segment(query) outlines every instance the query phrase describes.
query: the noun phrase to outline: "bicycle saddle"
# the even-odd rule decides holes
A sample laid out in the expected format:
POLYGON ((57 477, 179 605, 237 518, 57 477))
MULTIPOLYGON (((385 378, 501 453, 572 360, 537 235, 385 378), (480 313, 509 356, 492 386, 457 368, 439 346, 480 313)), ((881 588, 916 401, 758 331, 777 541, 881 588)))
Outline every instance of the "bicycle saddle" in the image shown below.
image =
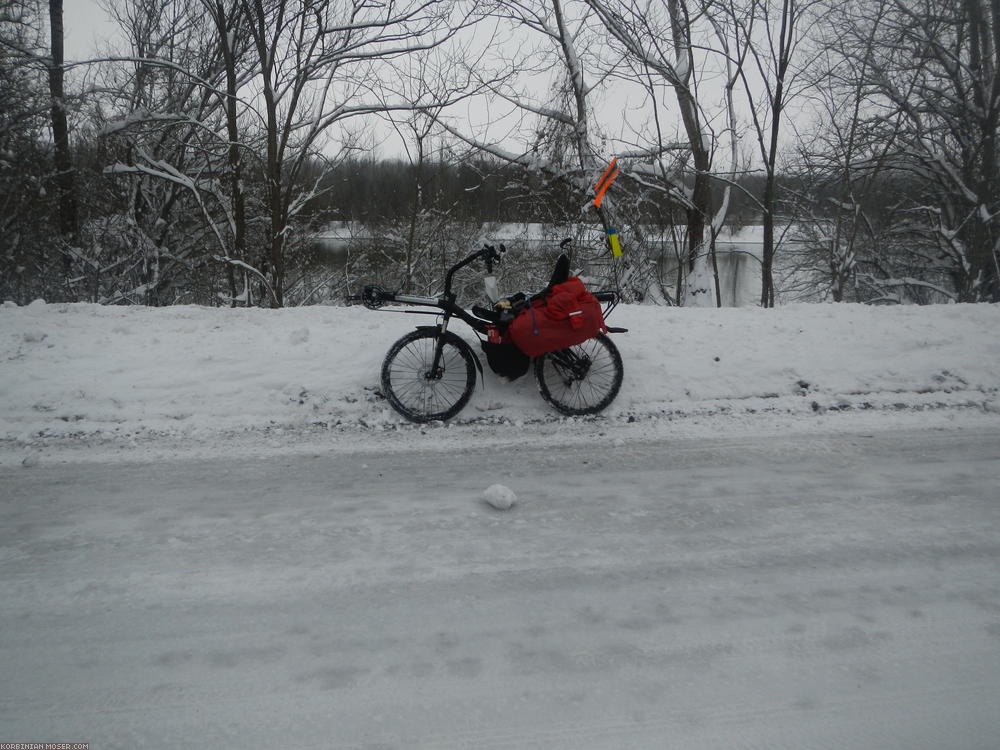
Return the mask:
POLYGON ((565 253, 561 253, 557 260, 551 278, 546 288, 550 291, 556 285, 564 282, 569 278, 570 266, 570 260, 565 253))
POLYGON ((570 258, 562 252, 557 259, 551 278, 544 289, 528 298, 528 303, 538 300, 544 299, 551 293, 554 286, 565 282, 569 278, 570 268, 570 258))

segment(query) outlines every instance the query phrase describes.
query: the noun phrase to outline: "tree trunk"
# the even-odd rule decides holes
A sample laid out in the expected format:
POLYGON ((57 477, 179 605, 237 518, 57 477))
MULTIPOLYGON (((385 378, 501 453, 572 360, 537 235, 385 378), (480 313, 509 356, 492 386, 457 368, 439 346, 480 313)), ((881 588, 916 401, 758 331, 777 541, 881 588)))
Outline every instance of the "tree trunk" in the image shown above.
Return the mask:
MULTIPOLYGON (((51 102, 51 123, 54 146, 55 183, 57 204, 59 233, 65 242, 72 244, 76 242, 78 233, 78 221, 72 162, 70 150, 68 122, 64 92, 63 0, 49 0, 51 43, 51 58, 48 70, 51 102)), ((71 260, 67 253, 64 260, 68 266, 71 260)))
MULTIPOLYGON (((668 7, 674 46, 679 61, 683 55, 683 64, 674 67, 684 71, 682 80, 676 80, 673 84, 694 165, 694 181, 691 197, 691 208, 686 211, 688 238, 687 266, 689 274, 694 271, 701 255, 708 254, 715 279, 716 305, 722 304, 718 293, 718 277, 717 264, 714 254, 714 243, 705 243, 706 226, 712 214, 711 168, 712 156, 706 142, 706 133, 698 111, 698 106, 689 84, 694 61, 691 53, 690 26, 686 6, 682 0, 670 0, 668 7)), ((705 293, 714 291, 706 288, 705 293)))
POLYGON ((413 278, 415 259, 417 227, 423 204, 423 169, 425 157, 425 148, 424 144, 425 134, 416 133, 416 143, 417 155, 414 167, 413 202, 410 214, 410 219, 405 250, 405 276, 403 289, 405 293, 413 293, 413 278))
MULTIPOLYGON (((774 213, 766 207, 762 215, 763 231, 761 296, 760 301, 760 306, 766 308, 774 306, 773 267, 774 249, 774 213)), ((773 197, 766 197, 770 194, 773 196, 773 178, 769 176, 765 196, 765 206, 773 206, 773 197)))
POLYGON ((976 218, 971 224, 968 241, 970 278, 960 291, 960 301, 1000 301, 1000 264, 997 257, 998 232, 994 222, 982 214, 995 210, 1000 198, 1000 183, 997 144, 1000 103, 996 94, 1000 77, 1000 0, 965 0, 966 14, 969 24, 970 54, 970 67, 974 73, 973 100, 982 122, 980 150, 977 160, 978 179, 974 179, 981 205, 976 218))
MULTIPOLYGON (((777 50, 774 93, 770 103, 770 117, 769 139, 764 153, 766 173, 765 189, 762 202, 763 216, 763 233, 761 299, 761 307, 773 307, 775 303, 773 269, 775 251, 774 240, 774 226, 776 203, 776 169, 781 121, 785 104, 785 81, 790 67, 793 44, 794 29, 798 16, 795 0, 783 0, 777 50)), ((774 43, 773 37, 769 42, 774 43)))
MULTIPOLYGON (((229 33, 235 29, 234 19, 226 14, 226 7, 221 1, 215 6, 217 27, 223 55, 226 74, 226 98, 225 107, 228 142, 228 162, 233 215, 233 240, 232 257, 238 260, 246 261, 246 217, 242 175, 242 162, 239 141, 236 59, 232 43, 236 36, 229 33)), ((236 307, 236 283, 234 265, 227 264, 228 280, 230 287, 231 306, 236 307)), ((247 277, 246 283, 247 297, 245 305, 250 306, 250 282, 247 277)))

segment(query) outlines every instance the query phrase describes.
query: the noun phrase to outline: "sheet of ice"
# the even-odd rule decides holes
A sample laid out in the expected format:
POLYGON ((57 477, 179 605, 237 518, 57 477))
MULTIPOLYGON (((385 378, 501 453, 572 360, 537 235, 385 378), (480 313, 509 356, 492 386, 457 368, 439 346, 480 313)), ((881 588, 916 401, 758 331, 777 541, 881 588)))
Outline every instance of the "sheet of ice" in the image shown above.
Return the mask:
POLYGON ((108 750, 158 750, 199 744, 229 750, 246 747, 427 749, 606 750, 621 748, 872 750, 986 750, 996 745, 1000 686, 1000 503, 1000 428, 728 436, 601 443, 498 446, 465 430, 464 444, 449 450, 344 454, 339 447, 305 454, 140 463, 54 463, 0 469, 0 727, 11 740, 84 741, 108 750), (532 501, 504 514, 473 500, 487 484, 502 484, 532 501))

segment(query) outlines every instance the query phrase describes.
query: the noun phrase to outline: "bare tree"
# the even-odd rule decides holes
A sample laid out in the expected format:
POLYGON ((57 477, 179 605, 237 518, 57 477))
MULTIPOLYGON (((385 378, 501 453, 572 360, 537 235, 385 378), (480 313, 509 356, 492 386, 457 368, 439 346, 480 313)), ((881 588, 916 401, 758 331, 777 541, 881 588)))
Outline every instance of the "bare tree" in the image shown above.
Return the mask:
MULTIPOLYGON (((594 117, 595 99, 615 65, 601 41, 594 11, 585 3, 562 0, 500 0, 489 5, 491 17, 510 28, 521 43, 516 56, 510 54, 511 44, 500 44, 508 59, 508 75, 498 76, 488 84, 492 96, 491 107, 506 108, 513 116, 524 150, 514 151, 494 129, 475 135, 469 125, 442 124, 448 132, 480 153, 523 168, 534 189, 563 193, 567 210, 574 220, 596 215, 604 237, 625 220, 612 197, 595 207, 593 187, 612 154, 606 152, 594 117), (537 80, 548 80, 548 88, 540 91, 537 80)), ((606 265, 609 277, 626 299, 644 298, 664 301, 651 259, 640 252, 633 252, 617 260, 611 257, 610 246, 601 241, 603 249, 595 252, 590 265, 606 265)), ((620 160, 632 155, 618 153, 620 160)))
MULTIPOLYGON (((290 289, 309 282, 299 269, 293 278, 288 275, 289 250, 304 247, 308 237, 297 233, 305 211, 320 192, 326 164, 346 152, 327 135, 335 126, 357 116, 377 114, 387 105, 371 95, 371 78, 382 74, 381 63, 436 45, 466 24, 455 4, 423 0, 381 7, 365 2, 268 2, 264 0, 129 0, 120 19, 129 30, 134 52, 122 60, 133 68, 127 86, 117 87, 130 92, 126 108, 106 131, 123 137, 128 145, 126 158, 108 168, 111 174, 132 176, 132 187, 144 196, 158 191, 159 232, 176 225, 166 217, 182 199, 189 202, 227 271, 230 301, 250 302, 262 293, 274 307, 283 305, 290 289), (253 215, 247 210, 254 184, 259 178, 261 206, 253 215), (263 218, 262 232, 249 231, 255 216, 263 218), (237 291, 237 276, 243 279, 243 291, 237 291)), ((163 235, 143 244, 159 258, 163 235)))
POLYGON ((64 256, 52 243, 52 236, 59 233, 58 221, 51 221, 50 200, 45 199, 51 188, 52 162, 50 150, 51 96, 47 84, 49 61, 45 17, 40 4, 31 0, 0 0, 0 296, 23 303, 38 296, 66 296, 64 256))
MULTIPOLYGON (((239 63, 246 48, 245 20, 236 0, 202 0, 203 5, 213 21, 221 53, 225 76, 225 97, 224 104, 226 131, 228 139, 227 157, 232 226, 232 247, 224 256, 234 261, 227 264, 227 273, 231 302, 235 307, 239 295, 236 283, 238 263, 247 261, 247 225, 242 138, 239 97, 242 69, 239 63)), ((244 301, 249 305, 251 301, 251 286, 249 274, 245 269, 243 275, 245 288, 244 301)))
POLYGON ((454 236, 469 228, 460 228, 453 218, 457 206, 444 204, 433 194, 435 181, 440 177, 446 150, 441 130, 437 125, 443 108, 476 92, 479 86, 473 82, 467 72, 467 65, 475 59, 467 39, 445 48, 441 47, 408 55, 393 66, 396 74, 377 77, 372 90, 385 107, 381 117, 389 123, 402 146, 409 169, 410 193, 405 215, 388 220, 391 228, 387 246, 402 251, 402 288, 409 293, 419 288, 425 293, 434 293, 444 276, 439 271, 449 265, 445 256, 454 251, 454 236))
MULTIPOLYGON (((250 273, 234 238, 246 236, 246 228, 234 206, 242 211, 244 188, 239 159, 233 165, 233 131, 236 97, 232 94, 253 75, 255 69, 235 62, 247 43, 237 32, 224 4, 207 7, 202 0, 133 0, 116 7, 117 18, 132 49, 109 65, 103 90, 111 92, 101 130, 115 159, 105 172, 123 179, 123 215, 102 220, 95 226, 89 263, 96 294, 108 301, 172 302, 193 292, 192 284, 210 294, 214 288, 213 255, 228 259, 250 273), (125 245, 108 241, 125 229, 133 241, 125 245), (216 23, 204 24, 205 9, 213 13, 216 23)), ((250 285, 245 282, 242 296, 236 293, 235 275, 230 272, 228 299, 243 298, 249 302, 250 285)))
POLYGON ((873 0, 852 4, 849 30, 856 43, 846 48, 846 53, 865 62, 868 97, 867 122, 880 130, 882 139, 891 145, 889 167, 912 182, 914 199, 909 202, 905 230, 914 263, 926 269, 928 279, 873 278, 874 282, 897 288, 930 284, 941 288, 937 275, 947 273, 956 299, 963 301, 1000 300, 1000 168, 997 141, 1000 118, 1000 5, 984 0, 888 0, 880 3, 873 0), (877 44, 865 44, 866 30, 877 24, 877 44))
POLYGON ((790 270, 791 284, 806 287, 793 293, 799 298, 839 301, 865 299, 857 291, 857 274, 864 258, 876 256, 880 241, 879 218, 873 215, 874 197, 894 141, 883 137, 886 133, 866 120, 870 93, 869 56, 844 53, 851 48, 874 49, 881 27, 879 20, 887 3, 872 6, 874 19, 863 38, 853 38, 850 26, 851 9, 832 3, 820 22, 820 53, 815 59, 810 78, 816 82, 809 93, 815 125, 803 131, 795 173, 801 185, 789 202, 795 205, 794 255, 784 266, 790 270))
POLYGON ((777 245, 776 222, 779 203, 778 186, 779 157, 786 145, 783 139, 788 108, 798 93, 812 84, 803 75, 811 66, 809 59, 803 59, 807 38, 816 19, 816 0, 751 0, 747 5, 731 2, 722 6, 739 47, 747 50, 746 63, 739 67, 738 72, 748 107, 752 136, 755 142, 756 155, 764 175, 763 190, 756 200, 760 208, 763 228, 763 244, 761 254, 761 307, 770 307, 775 304, 774 259, 777 245))
POLYGON ((68 121, 64 83, 64 55, 63 0, 49 0, 50 37, 49 87, 51 98, 51 117, 54 152, 55 175, 54 184, 56 189, 60 232, 65 242, 72 246, 76 244, 78 232, 78 223, 72 159, 70 150, 68 121))
POLYGON ((715 240, 722 229, 728 208, 738 155, 733 88, 744 62, 746 38, 731 39, 730 17, 723 14, 713 16, 710 4, 690 3, 686 0, 664 0, 655 3, 588 0, 607 30, 622 46, 639 80, 648 81, 647 87, 656 125, 653 151, 666 152, 654 81, 660 81, 669 87, 675 97, 684 135, 685 160, 667 165, 660 160, 656 162, 661 183, 668 186, 667 199, 683 208, 686 215, 685 304, 721 304, 715 240), (699 89, 700 78, 706 74, 706 69, 712 69, 724 79, 721 113, 726 139, 721 139, 729 157, 730 167, 724 175, 721 201, 716 205, 713 184, 718 177, 713 170, 721 134, 715 132, 699 89), (679 175, 688 178, 690 187, 679 180, 679 175), (707 42, 696 41, 702 36, 707 36, 707 42), (696 28, 696 18, 703 27, 696 28))
POLYGON ((267 213, 269 221, 267 264, 276 306, 283 305, 286 273, 286 252, 295 218, 315 195, 319 181, 305 182, 309 160, 321 156, 324 136, 331 127, 353 117, 380 112, 386 105, 365 96, 367 85, 362 77, 373 72, 377 62, 435 46, 464 26, 468 18, 455 4, 417 0, 399 3, 375 4, 357 0, 345 4, 328 0, 273 3, 262 0, 242 0, 259 69, 260 118, 263 123, 264 151, 262 157, 267 213))

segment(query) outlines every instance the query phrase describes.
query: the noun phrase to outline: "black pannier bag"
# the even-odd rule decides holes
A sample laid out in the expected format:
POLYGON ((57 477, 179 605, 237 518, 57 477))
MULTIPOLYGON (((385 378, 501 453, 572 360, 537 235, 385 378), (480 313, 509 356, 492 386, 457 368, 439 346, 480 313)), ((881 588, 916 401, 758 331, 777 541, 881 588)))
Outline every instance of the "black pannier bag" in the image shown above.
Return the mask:
POLYGON ((530 365, 530 357, 512 343, 506 342, 492 343, 484 340, 481 345, 485 353, 490 367, 497 375, 514 380, 526 374, 530 365))

